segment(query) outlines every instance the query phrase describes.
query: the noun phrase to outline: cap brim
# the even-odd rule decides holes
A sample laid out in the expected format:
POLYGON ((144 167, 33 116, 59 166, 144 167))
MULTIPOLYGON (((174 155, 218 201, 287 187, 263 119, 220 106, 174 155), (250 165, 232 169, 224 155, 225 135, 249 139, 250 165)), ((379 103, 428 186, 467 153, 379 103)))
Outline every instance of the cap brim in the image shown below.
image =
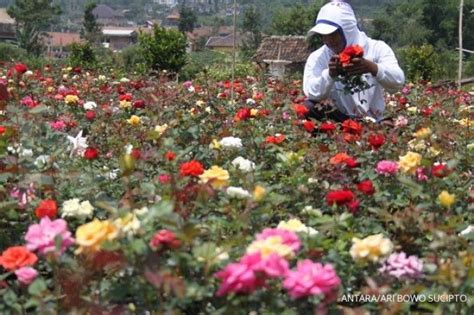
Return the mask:
POLYGON ((323 22, 317 24, 307 33, 310 35, 315 33, 323 35, 328 35, 335 32, 338 28, 336 26, 327 24, 323 22))

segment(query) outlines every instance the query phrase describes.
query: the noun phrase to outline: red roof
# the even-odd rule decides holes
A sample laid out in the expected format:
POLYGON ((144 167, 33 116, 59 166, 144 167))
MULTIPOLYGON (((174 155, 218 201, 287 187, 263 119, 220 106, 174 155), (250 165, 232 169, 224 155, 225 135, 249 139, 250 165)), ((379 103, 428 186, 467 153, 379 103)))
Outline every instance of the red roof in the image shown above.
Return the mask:
POLYGON ((69 33, 53 32, 49 32, 48 31, 47 36, 44 40, 45 44, 55 47, 66 46, 76 42, 80 42, 84 41, 80 38, 80 33, 69 33))

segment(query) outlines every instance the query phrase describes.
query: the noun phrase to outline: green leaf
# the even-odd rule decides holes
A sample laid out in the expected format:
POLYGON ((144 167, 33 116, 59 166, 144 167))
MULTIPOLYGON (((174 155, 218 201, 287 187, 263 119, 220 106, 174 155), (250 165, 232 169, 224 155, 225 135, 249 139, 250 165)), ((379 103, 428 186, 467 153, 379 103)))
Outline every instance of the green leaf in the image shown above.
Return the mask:
POLYGON ((38 114, 44 112, 48 110, 48 107, 44 105, 41 105, 37 106, 31 109, 29 112, 33 114, 38 114))
POLYGON ((36 279, 34 282, 29 285, 28 289, 28 293, 34 296, 41 296, 44 291, 47 290, 47 286, 44 280, 42 279, 36 279))
POLYGON ((131 245, 132 251, 139 255, 142 255, 146 253, 148 249, 148 247, 145 241, 141 239, 136 239, 132 241, 131 245))

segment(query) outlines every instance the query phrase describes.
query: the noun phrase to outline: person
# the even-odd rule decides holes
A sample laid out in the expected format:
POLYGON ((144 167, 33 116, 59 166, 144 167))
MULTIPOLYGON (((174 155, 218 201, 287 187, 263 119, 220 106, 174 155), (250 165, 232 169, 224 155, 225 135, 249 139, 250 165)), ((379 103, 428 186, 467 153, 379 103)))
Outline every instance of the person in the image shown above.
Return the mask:
POLYGON ((393 92, 403 87, 405 79, 404 72, 400 67, 393 51, 385 42, 369 38, 365 33, 359 30, 354 12, 350 4, 343 1, 334 1, 324 5, 319 12, 314 26, 307 34, 311 36, 318 33, 321 37, 324 45, 309 55, 305 66, 303 82, 303 91, 307 98, 305 105, 309 111, 306 117, 321 120, 330 119, 340 122, 350 118, 364 118, 368 116, 378 121, 383 120, 385 107, 384 100, 384 89, 393 92), (363 75, 362 79, 366 81, 370 87, 360 92, 352 94, 344 93, 344 85, 335 79, 343 73, 350 75, 363 75), (362 58, 355 58, 347 65, 343 67, 338 56, 345 48, 352 45, 358 45, 363 48, 364 54, 362 58))

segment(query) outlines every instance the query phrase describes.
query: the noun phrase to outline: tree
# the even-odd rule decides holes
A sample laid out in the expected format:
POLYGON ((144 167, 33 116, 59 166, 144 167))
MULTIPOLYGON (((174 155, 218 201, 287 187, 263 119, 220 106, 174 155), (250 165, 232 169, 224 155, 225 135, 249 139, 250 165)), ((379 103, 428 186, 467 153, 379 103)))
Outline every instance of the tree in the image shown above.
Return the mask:
POLYGON ((94 2, 88 2, 85 7, 83 26, 81 29, 81 37, 85 39, 93 45, 99 44, 102 36, 101 26, 98 24, 96 19, 92 12, 96 8, 97 4, 94 2))
POLYGON ((272 19, 271 29, 271 33, 275 35, 306 35, 309 30, 313 27, 318 12, 323 4, 322 1, 317 1, 308 7, 300 4, 292 7, 278 9, 275 13, 272 19))
POLYGON ((20 47, 25 49, 27 53, 39 56, 42 52, 44 48, 42 41, 45 34, 44 30, 54 22, 56 18, 60 15, 61 11, 58 5, 53 4, 53 0, 16 0, 7 10, 8 14, 16 20, 17 33, 17 37, 20 47))
POLYGON ((261 15, 254 6, 250 6, 244 10, 244 15, 241 29, 243 34, 242 52, 243 58, 250 58, 256 51, 260 45, 262 38, 262 34, 261 30, 262 26, 261 15))
POLYGON ((141 32, 139 35, 139 45, 148 66, 155 70, 166 70, 174 72, 178 72, 183 67, 186 62, 186 53, 187 41, 185 35, 177 30, 169 29, 169 30, 155 25, 152 34, 149 34, 141 32))
POLYGON ((190 8, 183 5, 183 6, 180 7, 179 11, 180 17, 178 27, 179 31, 183 32, 191 32, 194 30, 194 26, 197 21, 197 17, 194 11, 190 8))

